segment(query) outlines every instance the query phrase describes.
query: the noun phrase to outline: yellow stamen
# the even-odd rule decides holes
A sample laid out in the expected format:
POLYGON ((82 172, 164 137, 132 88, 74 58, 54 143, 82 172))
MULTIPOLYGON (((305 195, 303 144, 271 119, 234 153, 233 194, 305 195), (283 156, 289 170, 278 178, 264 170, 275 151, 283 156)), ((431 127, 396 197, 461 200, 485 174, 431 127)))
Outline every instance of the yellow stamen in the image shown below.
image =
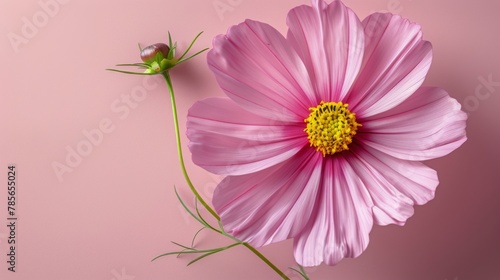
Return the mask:
POLYGON ((355 115, 348 110, 348 104, 344 104, 341 102, 322 102, 318 106, 309 108, 311 112, 308 118, 304 120, 307 124, 306 128, 303 130, 308 134, 308 138, 311 147, 314 146, 317 151, 321 151, 324 156, 350 149, 348 147, 361 124, 357 123, 355 115))

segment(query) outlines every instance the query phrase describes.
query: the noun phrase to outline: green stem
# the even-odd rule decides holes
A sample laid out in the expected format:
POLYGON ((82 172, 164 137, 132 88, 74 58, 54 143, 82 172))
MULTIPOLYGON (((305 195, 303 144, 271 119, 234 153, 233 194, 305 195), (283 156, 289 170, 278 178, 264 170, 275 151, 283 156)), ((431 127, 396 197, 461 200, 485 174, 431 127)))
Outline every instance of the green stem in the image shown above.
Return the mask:
POLYGON ((270 261, 263 255, 251 245, 245 242, 242 243, 242 244, 255 254, 258 257, 263 261, 272 269, 285 280, 290 280, 290 278, 286 275, 270 261))
MULTIPOLYGON (((186 170, 182 152, 182 148, 180 137, 180 133, 175 99, 173 87, 171 79, 168 70, 162 73, 163 77, 164 77, 168 87, 171 99, 172 111, 173 115, 176 138, 178 155, 182 171, 186 181, 188 184, 191 190, 200 203, 204 206, 206 210, 220 222, 220 218, 218 214, 208 205, 198 192, 192 183, 188 175, 186 170)), ((277 267, 256 249, 248 243, 240 241, 234 238, 231 238, 238 241, 252 252, 264 262, 279 275, 285 280, 289 280, 291 279, 287 276, 277 267)))
POLYGON ((198 200, 205 208, 208 212, 218 220, 220 220, 219 216, 205 201, 201 196, 193 185, 188 175, 186 170, 182 152, 179 127, 178 120, 176 105, 174 93, 172 82, 168 71, 163 72, 163 76, 165 79, 170 93, 172 110, 176 137, 178 155, 182 171, 186 181, 188 184, 191 190, 194 194, 198 200))

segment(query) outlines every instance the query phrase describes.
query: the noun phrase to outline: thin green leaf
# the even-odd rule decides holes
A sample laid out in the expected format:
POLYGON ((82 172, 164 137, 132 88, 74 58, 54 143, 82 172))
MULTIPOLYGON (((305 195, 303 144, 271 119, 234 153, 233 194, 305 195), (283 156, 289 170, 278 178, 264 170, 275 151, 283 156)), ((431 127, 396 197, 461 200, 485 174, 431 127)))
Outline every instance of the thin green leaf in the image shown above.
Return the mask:
POLYGON ((134 66, 144 68, 149 68, 149 65, 148 65, 144 63, 134 63, 132 64, 118 64, 115 66, 134 66))
POLYGON ((140 51, 141 52, 142 52, 142 48, 140 44, 141 43, 138 43, 138 47, 140 51))
POLYGON ((154 261, 159 258, 166 256, 172 255, 176 255, 191 254, 203 253, 204 252, 191 251, 181 250, 183 251, 178 251, 168 252, 160 255, 152 259, 151 261, 154 261))
POLYGON ((125 71, 114 69, 106 69, 104 70, 115 72, 126 74, 139 75, 152 75, 161 74, 159 73, 151 73, 135 72, 125 71))
POLYGON ((152 261, 164 256, 180 254, 190 254, 205 253, 209 253, 215 251, 221 251, 226 250, 242 243, 235 243, 228 246, 221 247, 209 249, 201 250, 196 249, 187 247, 187 246, 182 245, 175 242, 171 242, 176 245, 186 249, 181 251, 177 251, 169 252, 162 254, 152 259, 152 261))
POLYGON ((162 254, 152 259, 151 261, 154 261, 159 258, 166 256, 173 255, 177 255, 179 256, 185 254, 194 254, 201 253, 203 252, 187 251, 184 250, 180 251, 175 251, 162 254))
POLYGON ((187 250, 196 250, 196 249, 192 247, 188 247, 179 243, 172 241, 171 242, 171 243, 187 250))
POLYGON ((188 263, 187 266, 189 266, 194 263, 204 258, 219 252, 222 252, 220 251, 212 251, 214 252, 210 252, 202 255, 196 258, 188 263))
POLYGON ((188 263, 187 266, 189 266, 194 263, 204 258, 219 252, 224 251, 231 248, 241 244, 242 243, 235 243, 233 244, 228 246, 223 249, 214 251, 213 252, 209 252, 198 257, 188 263))
POLYGON ((303 274, 304 274, 305 277, 307 277, 307 273, 305 272, 304 267, 299 264, 298 265, 298 266, 303 274))
POLYGON ((195 198, 195 208, 199 218, 203 221, 203 225, 206 227, 211 229, 216 232, 220 233, 222 232, 216 229, 212 226, 204 219, 199 211, 198 205, 198 201, 196 197, 195 198))
POLYGON ((176 63, 177 65, 189 60, 190 59, 204 52, 210 48, 206 48, 196 53, 185 59, 181 60, 180 60, 176 63))
POLYGON ((298 266, 300 270, 300 271, 294 268, 290 267, 289 268, 294 271, 298 273, 300 276, 304 278, 304 280, 310 280, 310 279, 307 275, 307 274, 304 269, 301 265, 298 265, 298 266))
POLYGON ((205 229, 207 228, 205 227, 202 228, 196 232, 196 233, 193 238, 191 243, 191 247, 194 247, 195 240, 199 233, 205 229))
POLYGON ((188 208, 180 197, 174 185, 174 190, 177 197, 181 204, 188 213, 199 222, 202 224, 203 224, 203 221, 202 221, 188 208))
POLYGON ((176 255, 178 256, 175 257, 179 258, 182 254, 186 252, 188 250, 183 250, 178 252, 180 253, 176 255))
POLYGON ((195 42, 203 32, 200 32, 193 40, 189 46, 181 56, 179 59, 179 60, 183 60, 181 59, 187 54, 194 44, 195 42))

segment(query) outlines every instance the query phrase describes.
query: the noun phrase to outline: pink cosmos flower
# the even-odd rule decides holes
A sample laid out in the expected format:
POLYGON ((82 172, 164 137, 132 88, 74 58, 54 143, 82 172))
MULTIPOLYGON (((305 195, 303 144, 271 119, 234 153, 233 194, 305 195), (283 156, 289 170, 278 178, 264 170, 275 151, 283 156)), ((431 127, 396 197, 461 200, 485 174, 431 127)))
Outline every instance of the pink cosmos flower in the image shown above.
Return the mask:
POLYGON ((420 162, 446 155, 461 145, 466 139, 465 130, 466 114, 460 110, 460 104, 442 89, 434 87, 421 87, 432 60, 431 44, 423 40, 420 26, 396 15, 375 13, 360 21, 354 12, 337 0, 329 5, 320 0, 313 0, 313 6, 299 6, 290 11, 287 18, 288 32, 285 37, 272 27, 264 23, 248 20, 229 29, 226 35, 218 35, 213 42, 213 48, 208 54, 208 64, 228 98, 211 98, 198 102, 189 110, 187 133, 194 163, 213 173, 227 175, 214 191, 213 204, 227 233, 258 247, 293 237, 295 258, 302 266, 314 266, 323 263, 333 265, 346 257, 358 257, 368 245, 370 231, 374 223, 381 225, 393 224, 402 225, 414 213, 413 204, 424 204, 433 198, 438 182, 436 172, 420 162))

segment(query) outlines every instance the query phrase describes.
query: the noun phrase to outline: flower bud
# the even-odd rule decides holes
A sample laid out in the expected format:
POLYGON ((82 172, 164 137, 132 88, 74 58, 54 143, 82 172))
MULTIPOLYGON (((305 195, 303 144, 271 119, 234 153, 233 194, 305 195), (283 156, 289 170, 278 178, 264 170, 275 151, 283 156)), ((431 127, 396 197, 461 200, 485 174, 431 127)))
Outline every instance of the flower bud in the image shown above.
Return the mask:
POLYGON ((169 46, 163 43, 157 43, 146 47, 141 51, 140 56, 143 62, 149 64, 156 60, 157 53, 161 53, 163 57, 161 58, 167 58, 170 50, 169 46))

